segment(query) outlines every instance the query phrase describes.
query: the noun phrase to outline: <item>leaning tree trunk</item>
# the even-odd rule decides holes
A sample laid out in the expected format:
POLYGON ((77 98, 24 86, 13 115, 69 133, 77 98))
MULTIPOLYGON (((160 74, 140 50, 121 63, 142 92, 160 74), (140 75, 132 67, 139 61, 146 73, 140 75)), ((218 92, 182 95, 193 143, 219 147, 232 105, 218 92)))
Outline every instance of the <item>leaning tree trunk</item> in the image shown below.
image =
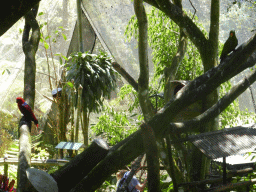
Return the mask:
MULTIPOLYGON (((35 55, 38 48, 39 41, 40 37, 40 29, 38 24, 35 18, 37 13, 39 4, 25 15, 25 23, 23 35, 22 40, 23 49, 25 56, 24 84, 24 98, 30 106, 32 110, 34 109, 35 89, 35 82, 36 68, 35 55), (32 32, 31 37, 29 34, 32 27, 32 32)), ((28 180, 26 174, 26 169, 30 167, 31 159, 31 143, 30 136, 31 126, 31 122, 26 122, 23 117, 20 122, 19 128, 20 142, 19 156, 18 173, 18 191, 29 191, 25 188, 28 186, 28 180)))

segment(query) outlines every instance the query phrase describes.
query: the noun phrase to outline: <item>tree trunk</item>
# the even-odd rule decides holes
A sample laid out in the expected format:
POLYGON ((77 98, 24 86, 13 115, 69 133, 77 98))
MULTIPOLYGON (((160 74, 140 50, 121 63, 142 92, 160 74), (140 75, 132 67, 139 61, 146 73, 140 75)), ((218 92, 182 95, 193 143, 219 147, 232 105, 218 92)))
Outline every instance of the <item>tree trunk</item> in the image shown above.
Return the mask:
MULTIPOLYGON (((37 14, 39 4, 25 15, 25 23, 22 41, 23 50, 25 55, 24 83, 24 98, 30 106, 32 110, 34 109, 35 91, 35 84, 36 68, 35 55, 38 48, 39 41, 40 37, 40 31, 39 26, 35 18, 37 14), (30 31, 32 27, 32 32, 31 37, 29 37, 30 31)), ((31 149, 31 141, 30 136, 31 126, 31 122, 25 122, 25 119, 21 119, 21 122, 19 126, 20 144, 19 156, 18 175, 18 191, 27 191, 28 183, 29 183, 26 174, 26 169, 30 167, 31 149)))
POLYGON ((148 173, 147 177, 148 183, 148 191, 151 192, 160 192, 160 173, 158 151, 156 143, 156 139, 152 128, 146 124, 142 124, 141 126, 143 142, 144 146, 144 149, 146 153, 147 164, 148 168, 148 173))
POLYGON ((137 0, 134 4, 134 8, 136 16, 138 20, 139 30, 139 38, 138 47, 139 59, 140 73, 138 81, 138 96, 140 104, 140 106, 142 110, 145 121, 148 122, 153 116, 154 115, 152 105, 149 99, 149 77, 148 56, 148 39, 147 34, 148 36, 147 29, 147 18, 145 10, 143 4, 143 0, 137 0))
POLYGON ((87 148, 89 144, 89 118, 90 114, 87 110, 83 110, 83 124, 82 128, 83 126, 83 131, 84 143, 87 148))

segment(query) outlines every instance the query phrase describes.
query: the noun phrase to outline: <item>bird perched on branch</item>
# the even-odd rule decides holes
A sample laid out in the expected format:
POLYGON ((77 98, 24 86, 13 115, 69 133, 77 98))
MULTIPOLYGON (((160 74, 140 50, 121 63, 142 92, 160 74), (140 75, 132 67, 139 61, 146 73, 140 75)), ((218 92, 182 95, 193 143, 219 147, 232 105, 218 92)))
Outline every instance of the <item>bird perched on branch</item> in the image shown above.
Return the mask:
POLYGON ((38 128, 38 121, 33 112, 30 106, 26 103, 24 99, 20 97, 17 97, 16 100, 17 105, 18 103, 18 107, 20 111, 24 116, 25 119, 29 121, 33 121, 38 128))
POLYGON ((236 37, 235 32, 236 31, 232 30, 231 29, 229 37, 225 43, 223 47, 222 53, 221 54, 220 59, 222 62, 224 58, 225 59, 230 52, 235 50, 235 49, 238 44, 238 39, 236 37))

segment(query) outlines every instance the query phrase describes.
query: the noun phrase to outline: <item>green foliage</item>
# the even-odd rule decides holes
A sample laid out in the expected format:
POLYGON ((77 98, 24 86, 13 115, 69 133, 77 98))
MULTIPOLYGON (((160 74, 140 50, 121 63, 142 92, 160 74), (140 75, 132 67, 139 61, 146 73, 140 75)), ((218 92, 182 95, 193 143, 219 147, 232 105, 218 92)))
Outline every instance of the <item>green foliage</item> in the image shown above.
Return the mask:
POLYGON ((139 101, 137 96, 137 92, 134 89, 130 84, 124 84, 121 88, 118 94, 118 98, 117 98, 119 102, 125 101, 125 99, 128 103, 127 102, 128 107, 128 111, 131 113, 134 109, 139 107, 139 101))
POLYGON ((101 191, 111 191, 116 189, 116 186, 115 185, 110 183, 110 182, 106 180, 106 182, 105 180, 101 187, 101 191))
POLYGON ((120 141, 124 139, 132 133, 136 131, 137 130, 136 125, 132 125, 125 111, 117 112, 112 108, 109 108, 105 107, 104 112, 99 118, 99 122, 95 125, 91 127, 92 132, 97 136, 101 135, 101 137, 106 139, 111 146, 114 145, 120 141))
MULTIPOLYGON (((67 38, 64 32, 64 28, 61 26, 60 26, 56 29, 52 35, 49 34, 48 30, 48 24, 49 23, 45 22, 39 25, 41 31, 40 36, 40 41, 43 45, 46 50, 48 50, 50 47, 51 42, 56 43, 57 41, 57 39, 61 34, 63 38, 66 42, 67 38), (42 31, 44 26, 46 26, 47 29, 47 33, 48 35, 45 37, 43 32, 42 31)), ((44 14, 43 12, 40 12, 39 15, 40 16, 44 14)))
POLYGON ((17 135, 17 121, 16 123, 13 119, 13 117, 11 114, 5 113, 1 111, 0 112, 0 126, 1 124, 0 133, 0 157, 2 157, 4 153, 4 151, 8 149, 8 148, 11 144, 13 136, 16 135, 17 135))
MULTIPOLYGON (((162 12, 157 9, 153 8, 149 14, 147 14, 148 18, 148 40, 149 44, 152 49, 153 60, 154 66, 155 71, 153 79, 156 81, 164 75, 165 68, 170 66, 174 57, 176 53, 179 41, 179 27, 168 17, 162 12)), ((183 80, 192 80, 197 76, 203 74, 203 69, 199 53, 194 45, 189 41, 188 42, 187 51, 181 64, 176 75, 176 79, 183 80)), ((133 36, 138 40, 138 25, 136 17, 132 16, 130 20, 126 29, 125 34, 129 41, 133 36)), ((162 80, 160 85, 163 89, 164 83, 162 80)), ((197 21, 198 21, 197 17, 195 23, 200 26, 197 21)))
POLYGON ((77 53, 73 53, 69 58, 69 62, 65 66, 68 72, 66 77, 68 81, 74 80, 75 86, 77 90, 80 84, 81 84, 83 88, 82 93, 82 106, 84 110, 89 110, 89 112, 98 112, 100 108, 103 104, 104 97, 110 98, 110 92, 115 89, 116 83, 116 72, 112 67, 110 59, 106 55, 106 54, 102 52, 98 55, 90 54, 87 52, 83 53, 79 52, 77 53))
POLYGON ((31 156, 33 158, 40 158, 40 159, 44 158, 46 158, 44 159, 49 158, 50 155, 48 151, 48 148, 43 145, 43 141, 41 140, 42 134, 38 134, 40 135, 35 135, 31 136, 32 147, 32 151, 31 156))
POLYGON ((49 172, 48 170, 48 174, 51 174, 58 170, 60 168, 57 166, 51 166, 49 172))

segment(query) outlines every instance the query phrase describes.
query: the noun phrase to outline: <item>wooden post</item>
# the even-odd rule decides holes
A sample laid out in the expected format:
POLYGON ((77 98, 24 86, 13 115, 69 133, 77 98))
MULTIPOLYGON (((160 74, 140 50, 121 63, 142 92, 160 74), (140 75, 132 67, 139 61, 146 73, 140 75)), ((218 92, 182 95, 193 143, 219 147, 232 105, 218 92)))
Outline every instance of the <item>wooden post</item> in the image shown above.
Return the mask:
POLYGON ((4 166, 4 175, 8 177, 8 163, 5 163, 4 166))
POLYGON ((226 166, 226 157, 223 157, 223 182, 224 186, 227 182, 226 179, 227 181, 227 177, 226 166))
POLYGON ((19 141, 19 158, 18 167, 17 184, 18 192, 21 192, 26 191, 26 187, 28 186, 28 179, 26 173, 26 169, 30 167, 31 163, 31 138, 30 134, 31 122, 28 122, 24 121, 24 117, 22 117, 19 128, 19 132, 20 136, 19 141))

